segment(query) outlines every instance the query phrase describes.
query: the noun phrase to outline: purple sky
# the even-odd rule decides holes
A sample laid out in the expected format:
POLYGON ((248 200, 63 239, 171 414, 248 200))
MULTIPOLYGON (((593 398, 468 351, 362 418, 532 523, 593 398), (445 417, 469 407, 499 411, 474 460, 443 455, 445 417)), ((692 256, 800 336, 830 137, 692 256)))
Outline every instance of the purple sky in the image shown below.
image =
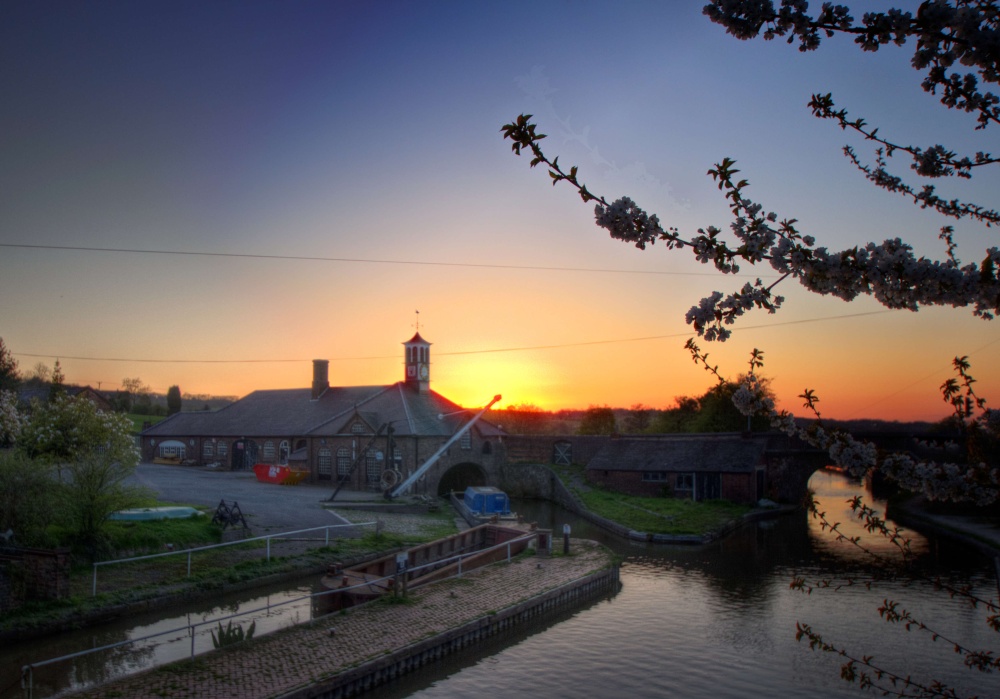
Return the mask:
MULTIPOLYGON (((938 230, 946 221, 869 186, 839 151, 852 137, 812 117, 805 106, 812 92, 833 92, 838 103, 904 141, 996 152, 994 132, 974 132, 972 118, 947 112, 922 92, 905 47, 867 55, 841 39, 805 56, 782 42, 737 42, 700 15, 700 3, 248 2, 12 2, 0 9, 0 243, 360 259, 374 262, 257 259, 0 248, 0 333, 25 370, 59 356, 70 381, 115 388, 124 377, 139 376, 159 392, 176 383, 189 392, 227 394, 309 384, 311 358, 330 357, 333 383, 378 385, 402 378, 400 343, 412 335, 416 308, 435 353, 434 387, 468 405, 504 393, 505 403, 530 402, 552 408, 593 404, 670 406, 675 396, 702 393, 712 381, 684 352, 684 312, 713 290, 729 290, 745 281, 698 275, 709 270, 657 246, 644 252, 611 239, 593 224, 592 208, 511 153, 499 127, 524 111, 535 115, 549 152, 577 166, 590 189, 611 198, 627 194, 683 232, 730 222, 725 202, 705 171, 726 156, 737 159, 756 199, 832 249, 902 235, 924 255, 943 256, 938 230), (265 363, 178 363, 203 360, 273 360, 265 363), (620 273, 567 271, 551 268, 615 269, 620 273), (463 353, 543 346, 531 351, 463 353)), ((802 389, 814 387, 832 416, 942 417, 946 409, 937 392, 955 354, 969 354, 985 395, 1000 402, 999 327, 959 310, 881 313, 875 302, 816 298, 786 283, 787 307, 776 316, 749 316, 726 345, 709 349, 730 376, 743 370, 751 347, 762 348, 782 406, 797 410, 802 389)), ((980 225, 957 224, 960 257, 977 261, 996 236, 980 225)), ((1000 181, 988 173, 948 192, 992 206, 1000 181)))

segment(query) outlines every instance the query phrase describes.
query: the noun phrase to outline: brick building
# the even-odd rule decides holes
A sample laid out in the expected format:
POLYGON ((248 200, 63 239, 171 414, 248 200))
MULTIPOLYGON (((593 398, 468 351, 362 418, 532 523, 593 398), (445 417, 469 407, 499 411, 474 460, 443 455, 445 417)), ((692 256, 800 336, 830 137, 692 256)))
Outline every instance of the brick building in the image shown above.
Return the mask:
MULTIPOLYGON (((417 333, 404 344, 404 379, 390 385, 337 387, 329 385, 329 360, 314 360, 311 388, 256 391, 216 412, 180 412, 141 432, 142 460, 169 459, 199 465, 214 463, 233 469, 246 469, 257 463, 284 464, 309 469, 311 482, 344 482, 345 488, 378 490, 383 471, 396 469, 403 479, 416 470, 475 415, 430 389, 430 344, 417 333)), ((484 470, 504 461, 502 429, 481 419, 440 459, 437 474, 453 472, 464 485, 486 485, 484 470)), ((437 479, 445 489, 451 482, 447 477, 437 479)), ((419 481, 413 492, 422 492, 419 481)))
POLYGON ((652 497, 665 495, 696 500, 723 499, 735 502, 752 503, 764 496, 768 437, 733 434, 680 434, 641 438, 611 438, 586 463, 586 476, 589 481, 626 494, 652 497))

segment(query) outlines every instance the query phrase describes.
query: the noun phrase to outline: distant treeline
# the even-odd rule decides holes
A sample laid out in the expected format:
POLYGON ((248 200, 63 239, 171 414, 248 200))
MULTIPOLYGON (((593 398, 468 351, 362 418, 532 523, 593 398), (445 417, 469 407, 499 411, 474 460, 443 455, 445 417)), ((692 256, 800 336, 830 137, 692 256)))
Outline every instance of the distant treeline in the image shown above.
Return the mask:
MULTIPOLYGON (((656 434, 722 432, 741 432, 748 429, 748 419, 738 412, 723 391, 723 395, 676 399, 677 405, 669 409, 658 409, 638 404, 628 408, 613 408, 606 406, 592 406, 588 409, 548 411, 529 405, 518 405, 491 411, 487 419, 511 434, 540 435, 607 434, 656 434)), ((830 427, 837 427, 861 434, 868 432, 891 432, 924 434, 950 430, 951 426, 943 423, 886 421, 874 419, 858 419, 849 421, 823 420, 830 427)), ((755 432, 765 432, 770 428, 763 420, 750 421, 749 428, 755 432)))

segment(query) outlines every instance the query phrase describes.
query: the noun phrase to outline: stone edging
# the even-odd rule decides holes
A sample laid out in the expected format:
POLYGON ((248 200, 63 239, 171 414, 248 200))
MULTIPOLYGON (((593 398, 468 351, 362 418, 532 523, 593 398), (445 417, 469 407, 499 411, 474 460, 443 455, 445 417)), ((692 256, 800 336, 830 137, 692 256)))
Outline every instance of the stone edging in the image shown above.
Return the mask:
POLYGON ((282 695, 279 699, 347 699, 358 696, 398 677, 522 623, 555 613, 580 602, 617 590, 620 585, 618 565, 613 565, 543 593, 493 614, 488 614, 432 637, 420 641, 336 675, 282 695))

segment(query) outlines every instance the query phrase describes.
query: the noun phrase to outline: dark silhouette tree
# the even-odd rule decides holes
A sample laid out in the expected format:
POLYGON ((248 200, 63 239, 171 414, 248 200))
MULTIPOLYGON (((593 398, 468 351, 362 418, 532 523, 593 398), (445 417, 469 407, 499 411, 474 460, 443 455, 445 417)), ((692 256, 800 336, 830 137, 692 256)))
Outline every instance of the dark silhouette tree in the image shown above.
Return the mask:
POLYGON ((20 383, 20 377, 18 371, 18 363, 4 342, 2 337, 0 337, 0 390, 7 390, 12 391, 17 389, 20 383))
POLYGON ((65 377, 61 368, 60 362, 56 358, 53 369, 50 381, 48 398, 50 403, 58 397, 65 394, 65 377))
POLYGON ((578 432, 581 435, 603 435, 614 434, 617 430, 617 425, 615 415, 613 409, 606 405, 604 406, 590 406, 584 414, 578 432))
POLYGON ((169 387, 166 398, 167 404, 167 414, 172 415, 181 411, 182 407, 182 398, 179 386, 175 385, 169 387))

